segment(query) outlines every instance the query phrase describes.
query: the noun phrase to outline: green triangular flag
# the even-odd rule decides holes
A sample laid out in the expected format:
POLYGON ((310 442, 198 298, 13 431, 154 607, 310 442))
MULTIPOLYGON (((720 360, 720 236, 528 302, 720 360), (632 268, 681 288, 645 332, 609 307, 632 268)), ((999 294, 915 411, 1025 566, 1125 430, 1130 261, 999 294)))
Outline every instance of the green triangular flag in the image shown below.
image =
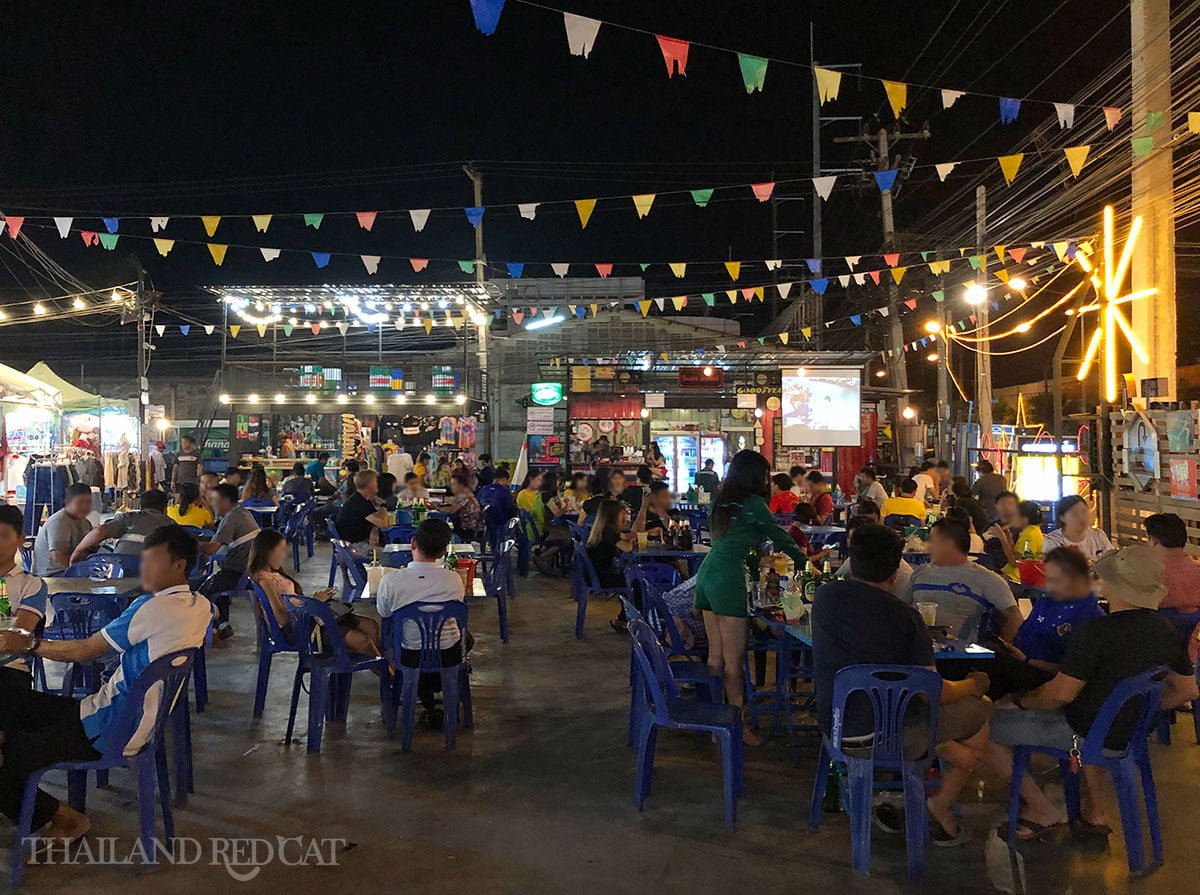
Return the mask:
POLYGON ((475 270, 475 262, 472 260, 459 260, 457 263, 463 273, 468 274, 473 274, 475 270))
POLYGON ((940 303, 944 301, 945 295, 944 290, 936 290, 931 293, 936 302, 940 303))
POLYGON ((761 346, 765 344, 765 337, 759 337, 757 340, 761 346))
POLYGON ((303 216, 305 225, 313 227, 315 229, 319 229, 324 216, 323 213, 305 213, 303 216))
MULTIPOLYGON (((1150 153, 1154 147, 1154 141, 1153 137, 1147 136, 1140 136, 1138 137, 1133 137, 1131 141, 1133 152, 1136 157, 1142 157, 1150 153)), ((102 238, 106 234, 100 234, 102 238)))
POLYGON ((118 242, 118 234, 114 233, 99 233, 98 235, 101 245, 108 250, 113 250, 118 242))
POLYGON ((982 260, 982 255, 971 255, 968 259, 970 265, 973 270, 979 270, 982 260))
POLYGON ((702 208, 706 207, 714 192, 714 188, 708 188, 704 189, 698 189, 689 191, 696 205, 702 208))
POLYGON ((1150 131, 1157 130, 1162 124, 1164 117, 1164 112, 1161 110, 1147 110, 1145 117, 1145 128, 1150 131))
POLYGON ((928 261, 929 256, 931 253, 927 251, 921 251, 920 253, 923 261, 928 261))
POLYGON ((738 53, 739 64, 747 93, 749 94, 763 89, 768 62, 766 58, 742 53, 738 53))
POLYGON ((643 273, 647 270, 650 265, 649 263, 639 263, 639 266, 643 273))
POLYGON ((286 337, 290 337, 294 327, 290 324, 283 324, 282 328, 286 337))
POLYGON ((706 305, 710 307, 715 307, 715 293, 703 293, 702 297, 706 305))

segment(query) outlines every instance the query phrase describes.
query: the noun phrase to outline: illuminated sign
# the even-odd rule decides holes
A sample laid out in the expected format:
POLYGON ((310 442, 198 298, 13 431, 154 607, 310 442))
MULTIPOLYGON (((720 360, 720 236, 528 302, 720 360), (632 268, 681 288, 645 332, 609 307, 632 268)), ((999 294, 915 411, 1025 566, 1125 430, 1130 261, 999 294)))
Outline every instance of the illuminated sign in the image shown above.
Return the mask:
POLYGON ((540 382, 532 384, 530 398, 533 403, 542 406, 553 406, 563 401, 563 384, 556 382, 540 382))

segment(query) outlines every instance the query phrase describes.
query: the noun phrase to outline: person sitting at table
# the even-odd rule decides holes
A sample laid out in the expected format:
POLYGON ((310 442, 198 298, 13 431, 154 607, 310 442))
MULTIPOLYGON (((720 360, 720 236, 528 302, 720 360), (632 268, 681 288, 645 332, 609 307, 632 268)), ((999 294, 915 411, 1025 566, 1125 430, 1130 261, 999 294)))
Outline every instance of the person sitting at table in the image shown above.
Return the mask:
POLYGON ((199 486, 200 502, 207 508, 211 508, 212 500, 212 494, 214 490, 220 482, 219 477, 213 473, 202 473, 199 478, 199 486))
POLYGON ((321 480, 326 478, 326 467, 330 459, 330 453, 322 451, 318 455, 316 459, 309 461, 304 468, 305 474, 309 476, 315 484, 321 480))
MULTIPOLYGON (((377 608, 381 618, 390 618, 397 610, 414 603, 464 601, 465 592, 463 579, 457 572, 445 568, 444 561, 452 535, 450 526, 441 519, 428 519, 418 524, 412 539, 413 559, 408 565, 383 576, 377 594, 377 608)), ((440 633, 441 664, 443 668, 456 666, 463 661, 464 645, 469 652, 471 642, 469 633, 460 631, 454 619, 448 619, 440 633)), ((422 722, 431 729, 440 729, 443 721, 442 711, 435 707, 435 697, 441 685, 440 673, 422 673, 419 680, 418 695, 423 707, 422 722)), ((405 667, 419 667, 422 635, 414 622, 406 622, 401 632, 401 651, 398 664, 405 667)), ((448 710, 457 711, 457 706, 445 706, 448 710)))
POLYGON ((826 481, 824 476, 819 470, 813 469, 808 472, 805 477, 805 492, 809 503, 813 506, 818 520, 818 524, 825 525, 832 523, 835 507, 830 486, 826 481))
POLYGON ((792 481, 785 473, 778 473, 772 476, 771 497, 769 504, 770 512, 774 515, 792 515, 801 499, 791 491, 792 481))
MULTIPOLYGON (((936 662, 930 633, 918 611, 895 597, 893 590, 902 559, 903 539, 887 526, 870 523, 856 527, 848 546, 852 577, 824 584, 817 590, 811 612, 811 634, 818 727, 827 736, 832 732, 834 710, 833 699, 834 680, 840 669, 857 665, 905 665, 933 669, 936 662)), ((907 759, 916 760, 933 752, 945 763, 940 788, 926 799, 936 846, 959 846, 968 840, 956 816, 956 802, 987 747, 990 704, 982 698, 988 687, 988 675, 976 671, 963 680, 942 682, 934 744, 926 741, 928 706, 913 704, 905 721, 904 752, 907 759)), ((852 755, 869 757, 875 735, 873 709, 865 694, 858 693, 847 701, 841 729, 843 749, 852 755)), ((903 832, 903 821, 894 805, 885 802, 876 807, 876 824, 891 832, 903 832)))
POLYGON ((489 532, 500 533, 509 520, 517 516, 517 507, 510 488, 510 474, 508 468, 502 464, 495 469, 492 483, 479 489, 476 496, 481 506, 484 524, 489 532))
MULTIPOLYGON (((837 570, 834 577, 841 579, 853 577, 853 564, 850 558, 849 544, 854 538, 854 533, 865 526, 880 524, 878 519, 860 513, 849 519, 846 526, 847 532, 847 549, 848 557, 837 570)), ((913 568, 902 556, 894 578, 883 588, 901 599, 907 592, 913 572, 913 568)))
MULTIPOLYGON (((625 588, 625 577, 618 558, 620 553, 629 552, 635 547, 634 536, 627 531, 629 524, 628 511, 624 503, 610 497, 600 503, 589 533, 585 548, 595 570, 600 587, 625 588)), ((626 629, 625 609, 622 605, 616 618, 610 620, 610 626, 616 631, 623 633, 626 629)))
POLYGON ((561 520, 572 516, 570 509, 571 504, 559 494, 557 473, 550 471, 542 475, 542 482, 531 513, 539 542, 532 557, 534 564, 544 574, 562 575, 567 571, 561 560, 570 556, 571 535, 561 520))
MULTIPOLYGON (((741 450, 733 456, 710 516, 712 544, 697 573, 696 606, 702 610, 709 644, 708 665, 712 674, 722 678, 726 700, 740 709, 746 704, 744 671, 748 628, 745 565, 748 554, 767 540, 773 541, 777 550, 787 553, 798 564, 806 563, 806 557, 784 529, 771 516, 766 500, 769 488, 770 464, 763 455, 751 450, 741 450)), ((752 719, 743 712, 743 740, 750 745, 760 744, 763 738, 751 728, 752 719)))
POLYGON ((958 522, 968 530, 970 539, 969 554, 983 554, 983 540, 975 529, 972 517, 964 508, 957 506, 952 506, 944 511, 943 517, 958 522))
POLYGON ((482 523, 482 511, 478 500, 469 485, 469 480, 465 474, 456 474, 450 478, 450 488, 451 496, 445 507, 445 511, 450 515, 454 532, 466 542, 474 541, 479 537, 482 523))
POLYGON ((81 561, 104 541, 112 539, 118 540, 113 552, 125 555, 140 555, 146 537, 160 528, 176 524, 166 513, 168 499, 165 492, 158 490, 147 490, 140 495, 138 510, 119 513, 108 521, 94 528, 82 538, 71 553, 70 564, 81 561))
MULTIPOLYGON (((120 661, 97 693, 79 701, 55 694, 33 691, 17 674, 0 674, 0 729, 5 735, 0 773, 0 812, 15 824, 19 818, 26 781, 31 772, 63 762, 94 761, 111 745, 107 740, 113 723, 120 717, 130 684, 156 659, 176 651, 201 647, 211 618, 211 604, 191 591, 186 578, 196 559, 196 539, 173 524, 151 532, 145 539, 140 572, 142 586, 147 592, 100 631, 83 640, 43 640, 17 630, 0 631, 0 653, 67 663, 93 663, 116 652, 120 661)), ((38 789, 34 802, 31 831, 43 841, 65 845, 82 837, 90 828, 89 818, 38 789)), ((145 743, 146 730, 138 729, 124 746, 124 752, 135 755, 145 743)))
POLYGON ((1002 577, 970 560, 969 554, 970 540, 968 530, 959 522, 948 519, 940 519, 931 526, 928 544, 931 561, 915 568, 903 601, 911 605, 921 602, 938 604, 937 624, 948 628, 950 636, 968 641, 977 641, 987 615, 991 631, 1010 643, 1023 619, 1012 592, 1002 577))
POLYGON ((352 549, 361 555, 368 555, 372 546, 378 543, 378 528, 387 528, 390 522, 388 513, 378 500, 378 476, 374 470, 364 469, 357 472, 354 477, 355 490, 344 502, 335 520, 335 525, 343 540, 348 541, 352 549))
POLYGON ((495 470, 492 464, 492 458, 490 454, 483 453, 478 456, 478 466, 476 474, 477 487, 481 489, 486 486, 492 484, 495 474, 495 470))
POLYGON ((406 475, 404 491, 398 497, 398 504, 406 507, 411 506, 420 501, 428 502, 430 498, 430 493, 419 476, 415 472, 411 472, 406 475))
POLYGON ((952 479, 951 484, 946 496, 947 508, 951 505, 960 507, 969 513, 975 530, 981 537, 990 527, 991 520, 980 502, 970 495, 970 488, 964 477, 957 476, 952 479))
POLYGON ((878 480, 876 469, 870 466, 863 466, 855 477, 856 493, 859 501, 866 500, 872 501, 877 507, 881 507, 888 498, 887 492, 878 480))
MULTIPOLYGON (((1151 547, 1136 544, 1099 557, 1094 566, 1097 593, 1108 601, 1109 614, 1092 619, 1070 636, 1055 676, 1048 682, 1026 692, 1018 692, 996 703, 988 752, 989 763, 1006 782, 1011 778, 1013 746, 1038 745, 1068 751, 1088 732, 1106 698, 1124 681, 1158 666, 1168 666, 1169 672, 1159 706, 1164 710, 1174 709, 1199 696, 1192 663, 1169 621, 1156 612, 1166 591, 1161 581, 1162 566, 1151 547)), ((1066 826, 1064 811, 1046 797, 1030 773, 1023 776, 1021 791, 1022 808, 1017 834, 1021 840, 1037 839, 1050 829, 1066 826)), ((1075 831, 1104 838, 1112 831, 1097 796, 1105 785, 1103 768, 1085 763, 1082 812, 1075 831)), ((1119 750, 1127 748, 1134 713, 1123 712, 1114 720, 1104 747, 1119 750)))
POLYGON ((388 472, 378 473, 378 489, 377 498, 384 508, 390 512, 395 511, 398 505, 399 497, 396 492, 397 480, 395 476, 388 472))
POLYGON ((1045 549, 1049 550, 1061 546, 1068 546, 1080 550, 1089 561, 1094 563, 1100 556, 1115 548, 1103 530, 1093 527, 1094 519, 1091 508, 1083 498, 1078 495, 1067 495, 1058 501, 1055 508, 1055 517, 1059 528, 1045 536, 1045 549))
POLYGON ((70 558, 77 546, 92 529, 92 525, 88 518, 93 508, 93 500, 90 486, 76 482, 65 488, 63 508, 52 514, 38 529, 33 551, 33 570, 39 575, 47 576, 59 574, 70 565, 70 558))
MULTIPOLYGON (((0 505, 0 579, 5 581, 11 613, 11 623, 14 628, 33 633, 46 614, 46 606, 48 599, 46 583, 40 578, 25 571, 21 566, 20 548, 24 541, 24 519, 20 509, 10 505, 0 505)), ((23 657, 17 656, 0 668, 0 681, 12 683, 27 691, 33 686, 29 667, 23 657)), ((45 531, 48 520, 39 531, 45 531)), ((0 724, 0 732, 7 730, 0 724)), ((88 488, 89 508, 91 498, 88 488)), ((0 706, 0 718, 4 710, 0 706)))
POLYGON ((429 476, 429 483, 430 487, 443 489, 448 487, 451 471, 449 460, 444 454, 437 459, 436 464, 429 476))
POLYGON ((613 473, 620 475, 619 481, 623 488, 617 491, 610 475, 610 493, 615 497, 623 501, 629 509, 630 515, 635 517, 640 510, 644 496, 655 479, 652 468, 648 465, 643 464, 636 469, 634 482, 626 484, 628 480, 620 470, 613 470, 613 473))
POLYGON ((532 513, 541 487, 543 476, 541 472, 530 471, 526 476, 515 498, 516 504, 518 508, 528 513, 532 513))
POLYGON ((421 481, 425 485, 431 470, 431 456, 429 452, 425 451, 421 451, 418 455, 413 471, 421 481))
POLYGON ((214 520, 212 512, 200 499, 199 488, 194 484, 185 482, 178 486, 178 502, 167 507, 167 516, 178 524, 202 529, 210 527, 214 520))
POLYGON ((814 552, 811 548, 810 538, 803 528, 818 525, 816 513, 811 504, 799 501, 795 506, 792 521, 788 529, 788 533, 802 551, 811 558, 814 552))
POLYGON ((602 501, 611 497, 608 491, 608 475, 610 471, 608 468, 601 468, 591 475, 588 482, 589 495, 581 505, 578 521, 581 525, 587 523, 588 519, 594 518, 602 501))
POLYGON ((1187 530, 1182 518, 1173 513, 1156 513, 1146 518, 1144 522, 1149 544, 1157 554, 1163 565, 1163 581, 1166 593, 1160 607, 1187 614, 1200 612, 1200 562, 1186 552, 1187 530))
POLYGON ((926 517, 926 508, 924 502, 916 498, 917 484, 912 478, 907 477, 900 480, 897 487, 897 496, 886 498, 881 507, 882 518, 885 522, 891 517, 911 517, 916 520, 916 525, 923 525, 926 517))
POLYGON ((792 465, 788 474, 793 483, 791 490, 800 498, 805 494, 804 479, 807 473, 807 469, 802 465, 792 465))
POLYGON ((222 484, 231 484, 240 490, 244 484, 242 471, 237 467, 231 466, 226 469, 222 479, 222 484))
POLYGON ((999 545, 1005 561, 1000 571, 1012 582, 1021 582, 1019 567, 1016 563, 1025 558, 1028 553, 1038 560, 1042 557, 1044 549, 1053 549, 1046 540, 1041 529, 1042 513, 1040 506, 1035 501, 1018 501, 1016 505, 1016 512, 1013 526, 998 524, 991 527, 986 533, 989 540, 994 539, 999 545), (1011 534, 1014 529, 1018 532, 1015 538, 1011 534))
POLYGON ((273 505, 277 505, 273 489, 267 479, 265 467, 256 464, 251 467, 248 480, 241 493, 241 500, 254 500, 260 502, 268 502, 273 505))
POLYGON ((315 482, 306 473, 304 463, 297 462, 292 466, 291 474, 280 483, 280 495, 292 497, 298 504, 306 501, 312 497, 315 482))
POLYGON ((652 441, 647 447, 643 457, 643 462, 649 469, 652 475, 654 481, 662 481, 666 479, 668 472, 664 456, 661 451, 657 443, 652 441))
MULTIPOLYGON (((276 530, 267 529, 259 532, 251 542, 246 574, 266 595, 274 616, 283 631, 290 636, 292 625, 285 601, 287 596, 305 596, 302 587, 285 569, 288 556, 288 544, 283 534, 276 530)), ((382 655, 379 623, 374 619, 357 615, 342 608, 340 603, 333 602, 338 588, 331 587, 314 592, 311 598, 334 605, 338 625, 348 649, 355 653, 374 656, 382 655)))
POLYGON ((664 481, 656 481, 650 484, 643 498, 640 511, 634 520, 631 530, 634 534, 640 532, 655 533, 650 537, 660 540, 672 521, 672 512, 674 496, 668 483, 664 481))
POLYGON ((576 472, 572 474, 570 483, 559 499, 563 517, 567 516, 573 519, 577 517, 584 503, 590 495, 588 488, 588 474, 583 472, 576 472))
POLYGON ((919 471, 912 477, 916 486, 915 498, 923 503, 929 500, 936 500, 939 496, 938 484, 934 475, 935 464, 931 461, 924 461, 920 466, 919 471))
POLYGON ((232 637, 234 632, 229 620, 229 611, 232 593, 238 586, 246 571, 251 543, 261 529, 253 514, 239 503, 236 486, 222 483, 214 492, 213 507, 219 519, 217 528, 211 539, 199 547, 200 553, 214 555, 224 548, 226 552, 220 562, 221 568, 201 587, 201 591, 212 600, 218 609, 217 637, 222 640, 232 637))
POLYGON ((703 468, 695 474, 694 481, 695 487, 703 490, 710 495, 715 494, 719 487, 720 483, 720 479, 714 467, 714 461, 711 457, 704 461, 703 468))

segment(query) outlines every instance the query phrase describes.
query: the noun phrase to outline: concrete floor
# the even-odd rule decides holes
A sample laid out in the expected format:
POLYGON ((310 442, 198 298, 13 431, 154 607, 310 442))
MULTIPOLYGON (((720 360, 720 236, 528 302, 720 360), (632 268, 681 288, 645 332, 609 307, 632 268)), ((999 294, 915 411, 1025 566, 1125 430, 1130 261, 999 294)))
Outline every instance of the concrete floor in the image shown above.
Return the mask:
MULTIPOLYGON (((265 718, 250 719, 255 667, 253 627, 247 606, 235 607, 236 637, 209 652, 210 707, 194 720, 196 794, 176 815, 177 834, 201 840, 202 863, 143 872, 129 866, 30 867, 25 884, 29 891, 171 893, 237 886, 224 866, 212 864, 212 838, 328 837, 348 840, 333 866, 288 867, 277 861, 264 866, 248 887, 261 892, 364 892, 408 888, 431 893, 794 891, 905 892, 903 840, 874 834, 871 879, 857 879, 849 870, 849 829, 844 815, 828 816, 820 833, 809 833, 805 819, 816 753, 809 742, 790 748, 780 738, 747 753, 747 781, 736 832, 722 826, 719 769, 710 746, 698 738, 660 735, 654 791, 641 815, 632 806, 633 755, 626 747, 628 641, 607 628, 614 604, 598 601, 589 610, 586 639, 576 642, 566 582, 535 576, 518 582, 519 596, 511 605, 511 643, 498 642, 495 605, 473 604, 475 731, 461 732, 456 754, 443 753, 441 734, 418 730, 413 754, 403 755, 381 728, 376 681, 365 674, 357 680, 347 725, 327 725, 322 754, 307 756, 302 742, 283 743, 294 661, 277 659, 265 718)), ((1177 725, 1175 746, 1153 750, 1166 840, 1166 865, 1146 881, 1129 883, 1119 833, 1106 854, 1080 854, 1066 843, 1023 848, 1029 892, 1194 892, 1200 872, 1196 811, 1200 798, 1200 750, 1191 739, 1190 719, 1177 725)), ((994 892, 1009 868, 1008 851, 987 833, 1000 820, 1000 783, 983 775, 984 799, 972 787, 963 816, 975 839, 957 851, 928 848, 922 892, 994 892)), ((116 771, 111 791, 91 790, 92 842, 118 836, 117 853, 126 854, 137 832, 130 778, 116 771)), ((301 575, 307 591, 325 584, 328 550, 322 544, 301 575)))

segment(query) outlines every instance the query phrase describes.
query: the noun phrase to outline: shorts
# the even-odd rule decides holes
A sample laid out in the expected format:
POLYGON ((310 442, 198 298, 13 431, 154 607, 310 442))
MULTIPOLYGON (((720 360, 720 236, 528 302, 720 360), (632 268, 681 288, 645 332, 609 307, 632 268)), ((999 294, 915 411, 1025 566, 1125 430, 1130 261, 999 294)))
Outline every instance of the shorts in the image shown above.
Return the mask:
POLYGON ((1007 746, 1030 745, 1069 751, 1073 746, 1075 735, 1061 710, 1023 710, 1014 708, 1001 710, 994 713, 990 736, 991 741, 999 745, 1007 746))
MULTIPOLYGON (((939 706, 937 727, 935 733, 936 745, 951 742, 963 742, 978 734, 988 722, 992 714, 992 703, 983 697, 972 697, 939 706)), ((929 747, 926 724, 906 724, 904 739, 904 758, 908 761, 916 761, 930 755, 932 751, 929 747)), ((844 737, 842 741, 843 752, 850 758, 869 758, 874 735, 869 734, 862 737, 844 737)))
POLYGON ((712 587, 697 581, 694 593, 695 605, 697 609, 710 611, 718 616, 748 618, 747 601, 744 588, 736 588, 725 586, 712 587))

